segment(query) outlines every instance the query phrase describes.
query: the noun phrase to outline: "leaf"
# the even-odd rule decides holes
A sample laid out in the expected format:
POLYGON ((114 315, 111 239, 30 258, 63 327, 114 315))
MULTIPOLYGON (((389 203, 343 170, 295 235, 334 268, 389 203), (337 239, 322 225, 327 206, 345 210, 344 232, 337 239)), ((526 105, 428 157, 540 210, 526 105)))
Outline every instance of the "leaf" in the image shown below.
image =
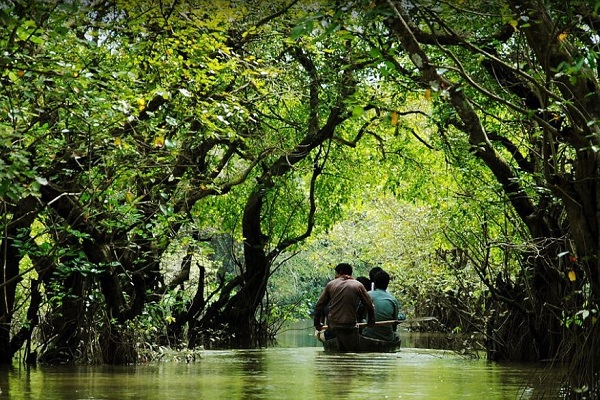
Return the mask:
POLYGON ((217 115, 217 119, 222 122, 226 125, 230 125, 230 124, 226 119, 226 118, 220 115, 217 115))
POLYGON ((575 282, 576 280, 576 274, 574 270, 570 270, 568 274, 569 279, 571 282, 575 282))
POLYGON ((303 24, 301 24, 296 26, 292 29, 290 36, 293 40, 297 40, 300 37, 307 32, 306 26, 303 24))
POLYGON ((567 37, 568 36, 567 32, 563 31, 563 32, 559 34, 557 38, 559 42, 563 42, 567 37))
POLYGON ((190 97, 192 97, 192 95, 187 89, 183 88, 180 88, 178 89, 181 94, 189 98, 190 97))
POLYGON ((352 115, 354 117, 358 117, 362 116, 364 112, 364 108, 361 106, 356 106, 353 108, 352 115))
POLYGON ((155 138, 154 143, 154 147, 159 148, 163 147, 165 143, 165 139, 163 135, 159 135, 155 138))
POLYGON ((427 88, 424 95, 426 100, 431 101, 432 95, 431 97, 431 92, 432 92, 430 88, 427 88))
POLYGON ((398 116, 396 111, 392 111, 391 116, 391 122, 392 126, 396 126, 398 121, 398 116))
POLYGON ((138 98, 137 101, 138 109, 140 112, 144 110, 146 105, 146 103, 145 99, 141 98, 138 98))
POLYGON ((169 214, 168 213, 168 210, 166 206, 163 204, 159 204, 159 208, 161 212, 165 215, 169 214))
POLYGON ((369 55, 373 58, 380 58, 382 54, 381 53, 378 48, 371 48, 369 51, 369 55))

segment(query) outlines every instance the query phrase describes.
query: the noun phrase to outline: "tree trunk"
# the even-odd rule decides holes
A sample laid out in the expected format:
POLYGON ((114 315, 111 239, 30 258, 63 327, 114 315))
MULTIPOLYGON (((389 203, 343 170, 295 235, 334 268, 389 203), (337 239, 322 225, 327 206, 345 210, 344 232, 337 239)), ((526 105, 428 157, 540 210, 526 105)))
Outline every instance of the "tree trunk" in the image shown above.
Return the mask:
POLYGON ((265 251, 266 240, 261 228, 261 217, 264 191, 263 185, 258 185, 247 201, 244 212, 242 222, 244 241, 244 261, 243 284, 238 291, 231 299, 225 311, 225 317, 230 330, 233 336, 232 345, 242 348, 252 348, 265 345, 265 339, 258 335, 260 321, 257 321, 256 313, 266 293, 267 283, 270 270, 270 262, 265 251))
POLYGON ((21 280, 19 276, 19 263, 20 257, 16 254, 16 250, 7 242, 13 242, 8 237, 15 237, 9 234, 1 243, 3 256, 2 271, 0 278, 0 364, 11 364, 14 353, 10 345, 11 338, 10 333, 13 322, 14 304, 17 284, 21 280))
POLYGON ((0 245, 0 356, 0 364, 11 364, 15 353, 20 349, 14 346, 14 342, 11 347, 11 340, 10 333, 13 326, 13 318, 16 290, 18 284, 21 280, 19 268, 21 257, 16 241, 19 238, 28 239, 30 230, 28 229, 36 216, 37 200, 31 197, 22 200, 14 209, 2 211, 4 218, 8 218, 8 214, 13 214, 12 218, 9 222, 5 220, 3 225, 4 235, 0 245))
MULTIPOLYGON (((55 292, 48 291, 48 296, 58 298, 56 306, 51 314, 47 315, 48 319, 41 327, 43 334, 43 348, 39 358, 41 363, 58 364, 71 363, 81 359, 80 355, 85 357, 89 355, 83 355, 81 350, 83 341, 80 334, 92 328, 87 324, 85 308, 85 296, 87 284, 86 279, 78 273, 73 273, 64 278, 58 277, 52 279, 57 279, 59 290, 55 292)), ((50 281, 46 281, 46 287, 51 289, 54 285, 50 281)), ((84 360, 88 361, 98 361, 96 360, 84 360)))

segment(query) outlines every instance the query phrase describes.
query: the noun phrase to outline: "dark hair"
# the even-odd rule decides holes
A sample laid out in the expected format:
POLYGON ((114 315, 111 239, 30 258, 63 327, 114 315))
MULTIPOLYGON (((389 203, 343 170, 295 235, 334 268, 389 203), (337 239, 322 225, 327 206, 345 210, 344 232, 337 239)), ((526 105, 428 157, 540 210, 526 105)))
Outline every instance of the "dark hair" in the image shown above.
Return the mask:
POLYGON ((348 275, 352 275, 353 270, 351 265, 347 263, 339 263, 335 268, 336 273, 339 274, 348 275))
POLYGON ((390 277, 388 273, 382 270, 375 274, 374 280, 375 288, 377 289, 386 290, 388 286, 390 279, 390 277))
POLYGON ((379 272, 384 270, 380 267, 373 267, 369 272, 369 278, 373 283, 374 281, 375 275, 379 272))
POLYGON ((363 285, 367 291, 371 290, 371 283, 370 279, 364 276, 360 276, 356 278, 356 280, 363 284, 363 285))

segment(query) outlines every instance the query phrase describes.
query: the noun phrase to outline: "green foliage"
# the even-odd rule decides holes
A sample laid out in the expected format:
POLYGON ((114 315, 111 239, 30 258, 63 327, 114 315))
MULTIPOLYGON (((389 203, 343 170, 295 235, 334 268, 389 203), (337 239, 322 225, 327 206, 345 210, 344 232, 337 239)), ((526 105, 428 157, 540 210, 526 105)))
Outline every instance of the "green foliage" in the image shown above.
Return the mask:
POLYGON ((433 293, 458 291, 467 286, 477 287, 476 280, 463 269, 458 274, 438 256, 448 245, 444 239, 441 221, 443 214, 427 207, 418 207, 388 198, 368 199, 362 204, 346 210, 344 222, 338 223, 327 234, 315 235, 301 251, 282 266, 272 278, 274 289, 272 296, 277 304, 296 304, 295 318, 306 318, 326 282, 333 277, 333 267, 340 262, 349 262, 355 267, 355 276, 368 276, 369 270, 376 266, 382 267, 392 275, 390 289, 398 298, 407 312, 412 316, 425 310, 425 304, 433 293), (309 303, 299 303, 297 296, 302 292, 309 303))
MULTIPOLYGON (((458 299, 476 319, 484 314, 483 300, 497 277, 529 289, 532 275, 558 270, 556 287, 562 287, 563 267, 555 256, 577 248, 586 264, 576 276, 593 276, 595 233, 581 228, 597 207, 588 194, 594 192, 597 131, 597 47, 591 10, 546 4, 555 32, 543 50, 530 40, 541 20, 511 2, 412 3, 404 15, 390 8, 406 6, 403 2, 305 2, 195 2, 118 1, 109 5, 85 2, 13 4, 0 7, 0 66, 0 192, 7 249, 15 250, 24 284, 41 278, 49 324, 61 323, 70 310, 86 312, 74 334, 85 331, 83 324, 97 323, 106 332, 142 343, 164 340, 175 321, 195 297, 196 275, 169 292, 162 289, 179 274, 182 254, 188 251, 207 273, 204 289, 212 294, 247 267, 233 243, 230 260, 196 243, 205 232, 225 234, 243 244, 242 217, 249 197, 260 194, 260 225, 266 258, 277 256, 278 246, 311 230, 314 239, 287 249, 264 274, 272 274, 264 317, 271 321, 306 316, 338 261, 350 261, 361 276, 373 266, 380 265, 395 276, 391 287, 410 313, 424 313, 458 299), (532 250, 542 252, 545 264, 527 265, 532 250), (25 216, 18 215, 32 196, 37 199, 25 216), (415 48, 423 51, 434 67, 430 70, 415 48), (34 222, 14 227, 31 214, 34 222), (538 246, 547 235, 554 245, 538 246), (412 36, 394 30, 407 26, 412 36), (400 15, 410 23, 397 23, 400 15)), ((556 299, 539 300, 563 311, 559 320, 567 329, 593 326, 596 316, 591 284, 586 281, 581 290, 556 299)), ((21 283, 15 296, 22 326, 29 290, 21 283)), ((215 305, 219 292, 208 302, 215 305)))

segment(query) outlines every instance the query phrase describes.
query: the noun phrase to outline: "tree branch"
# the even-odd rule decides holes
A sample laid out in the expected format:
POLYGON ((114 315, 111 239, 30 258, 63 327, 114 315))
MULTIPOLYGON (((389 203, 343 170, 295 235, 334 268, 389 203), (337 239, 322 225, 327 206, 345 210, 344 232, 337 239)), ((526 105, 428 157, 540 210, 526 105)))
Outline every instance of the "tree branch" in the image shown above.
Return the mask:
POLYGON ((463 122, 476 156, 485 162, 501 185, 517 212, 533 231, 535 227, 531 226, 530 216, 534 214, 535 210, 534 204, 519 183, 509 164, 496 152, 491 144, 483 126, 463 90, 458 86, 438 74, 435 66, 430 62, 429 58, 421 47, 418 41, 404 17, 405 13, 401 4, 392 0, 387 0, 387 3, 395 13, 396 17, 392 21, 388 21, 388 25, 398 38, 400 42, 407 52, 414 65, 419 69, 425 80, 432 86, 447 89, 451 103, 463 122))

